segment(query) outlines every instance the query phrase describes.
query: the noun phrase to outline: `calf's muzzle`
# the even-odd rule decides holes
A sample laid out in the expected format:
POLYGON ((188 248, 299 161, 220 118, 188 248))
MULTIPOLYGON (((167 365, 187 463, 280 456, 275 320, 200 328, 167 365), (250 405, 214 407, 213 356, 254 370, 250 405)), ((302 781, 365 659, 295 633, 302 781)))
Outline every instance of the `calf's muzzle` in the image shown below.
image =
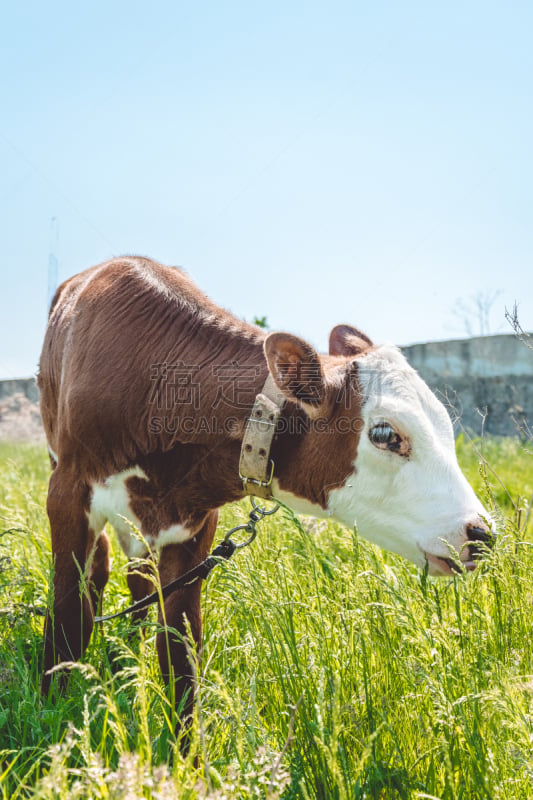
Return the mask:
POLYGON ((493 547, 495 540, 495 533, 485 523, 480 520, 472 524, 467 525, 467 538, 472 543, 467 545, 468 551, 472 559, 479 559, 485 553, 487 548, 493 547))

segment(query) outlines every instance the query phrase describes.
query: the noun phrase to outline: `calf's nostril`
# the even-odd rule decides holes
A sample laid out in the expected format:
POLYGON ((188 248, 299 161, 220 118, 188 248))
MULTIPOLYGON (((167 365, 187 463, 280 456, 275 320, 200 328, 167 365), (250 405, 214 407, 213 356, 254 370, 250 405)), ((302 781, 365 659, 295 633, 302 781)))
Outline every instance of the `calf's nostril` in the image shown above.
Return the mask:
POLYGON ((478 524, 476 525, 467 525, 467 538, 473 542, 478 542, 491 547, 494 543, 494 536, 491 530, 487 526, 478 524))

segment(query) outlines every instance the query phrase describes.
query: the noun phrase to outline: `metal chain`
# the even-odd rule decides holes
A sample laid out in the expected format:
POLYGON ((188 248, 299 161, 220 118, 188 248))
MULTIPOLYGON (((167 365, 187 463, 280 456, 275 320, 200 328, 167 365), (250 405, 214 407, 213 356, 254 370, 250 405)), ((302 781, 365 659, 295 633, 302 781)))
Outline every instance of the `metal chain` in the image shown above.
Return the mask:
POLYGON ((256 503, 255 499, 251 496, 252 509, 249 513, 248 523, 236 526, 227 532, 224 538, 208 557, 198 565, 162 587, 160 591, 156 591, 142 599, 135 602, 122 611, 107 615, 95 617, 94 622, 99 623, 118 618, 143 609, 167 597, 176 590, 192 584, 201 579, 206 579, 212 570, 224 560, 229 560, 236 551, 248 546, 253 542, 257 534, 256 526, 265 517, 273 514, 280 508, 278 503, 271 510, 256 503), (248 532, 248 538, 241 542, 234 542, 231 536, 240 531, 248 532))
POLYGON ((256 526, 265 516, 269 516, 275 513, 280 507, 278 503, 270 510, 263 505, 258 505, 255 501, 255 497, 250 497, 252 505, 252 509, 249 513, 249 519, 247 523, 235 527, 228 531, 224 538, 223 542, 229 542, 233 534, 239 531, 245 531, 249 534, 249 538, 242 542, 233 544, 236 550, 241 549, 251 544, 256 537, 257 533, 256 526))

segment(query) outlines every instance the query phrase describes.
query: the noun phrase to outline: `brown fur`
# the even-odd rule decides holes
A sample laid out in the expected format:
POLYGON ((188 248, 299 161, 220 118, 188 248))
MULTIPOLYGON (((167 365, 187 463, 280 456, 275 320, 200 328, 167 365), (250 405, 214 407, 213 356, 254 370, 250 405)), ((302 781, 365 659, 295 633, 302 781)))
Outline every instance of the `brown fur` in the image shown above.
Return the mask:
MULTIPOLYGON (((58 288, 52 306, 40 363, 41 410, 48 441, 58 460, 50 479, 48 502, 54 560, 54 607, 45 627, 45 671, 61 661, 79 658, 87 644, 109 571, 108 543, 104 533, 88 528, 92 486, 129 467, 140 466, 148 478, 130 477, 127 484, 131 509, 140 520, 143 535, 156 537, 159 531, 178 523, 189 530, 189 541, 160 549, 159 573, 163 583, 190 569, 207 555, 216 529, 217 507, 244 496, 238 468, 241 441, 247 416, 270 370, 287 397, 272 453, 280 488, 326 508, 330 489, 343 485, 353 468, 359 438, 360 404, 355 357, 372 344, 354 329, 342 325, 332 333, 332 356, 319 356, 303 341, 287 334, 270 335, 233 317, 206 298, 181 271, 139 257, 113 260, 71 278, 58 288), (164 366, 183 369, 186 380, 169 399, 164 366), (80 569, 89 571, 89 590, 80 592, 80 569), (185 431, 184 418, 195 424, 185 431)), ((189 711, 193 686, 185 648, 180 638, 158 637, 159 661, 166 680, 177 679, 176 697, 189 711)), ((169 596, 159 617, 183 634, 186 616, 198 644, 201 636, 200 583, 169 596)), ((135 600, 151 588, 148 577, 129 575, 128 581, 135 600)), ((51 679, 46 673, 42 684, 47 691, 51 679)))

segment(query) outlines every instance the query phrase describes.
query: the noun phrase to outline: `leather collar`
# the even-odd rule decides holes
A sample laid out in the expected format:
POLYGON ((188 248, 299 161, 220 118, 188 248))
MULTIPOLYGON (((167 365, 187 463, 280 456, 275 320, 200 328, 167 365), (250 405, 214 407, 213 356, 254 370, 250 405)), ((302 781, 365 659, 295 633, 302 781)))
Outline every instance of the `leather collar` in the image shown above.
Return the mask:
POLYGON ((286 398, 276 385, 272 377, 269 373, 261 392, 257 395, 250 416, 247 421, 242 443, 239 464, 239 472, 245 492, 250 495, 268 499, 272 498, 271 486, 274 474, 274 463, 270 456, 271 448, 280 414, 286 398))

